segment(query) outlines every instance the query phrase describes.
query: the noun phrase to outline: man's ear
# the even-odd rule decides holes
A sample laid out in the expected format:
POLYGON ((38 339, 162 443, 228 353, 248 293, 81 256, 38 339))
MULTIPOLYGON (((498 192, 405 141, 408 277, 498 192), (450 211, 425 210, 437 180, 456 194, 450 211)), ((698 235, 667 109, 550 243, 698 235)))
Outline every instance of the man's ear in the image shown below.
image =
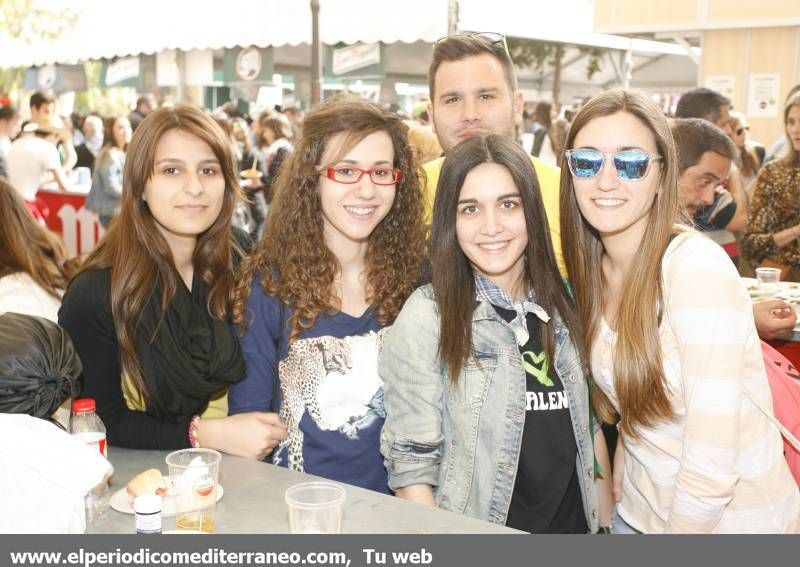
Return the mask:
POLYGON ((513 101, 513 105, 515 116, 519 117, 523 116, 522 115, 524 104, 524 99, 523 95, 521 91, 517 90, 514 94, 513 101))

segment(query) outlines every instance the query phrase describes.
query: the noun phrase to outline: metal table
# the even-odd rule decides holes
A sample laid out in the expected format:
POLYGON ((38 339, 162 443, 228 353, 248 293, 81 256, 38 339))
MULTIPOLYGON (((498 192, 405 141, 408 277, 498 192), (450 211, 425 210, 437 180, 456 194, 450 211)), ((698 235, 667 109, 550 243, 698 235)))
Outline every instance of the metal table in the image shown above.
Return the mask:
MULTIPOLYGON (((295 483, 323 479, 261 462, 227 455, 223 455, 220 473, 220 482, 224 489, 224 495, 217 505, 215 523, 215 533, 289 533, 287 506, 284 500, 284 491, 295 483)), ((342 533, 401 533, 412 534, 435 533, 523 533, 512 529, 446 511, 436 509, 349 485, 342 484, 346 491, 342 525, 342 533)), ((147 451, 109 447, 109 457, 115 469, 110 488, 112 494, 126 485, 133 476, 149 468, 156 468, 166 473, 165 457, 170 451, 147 451)), ((88 533, 135 533, 134 516, 111 510, 98 520, 88 525, 88 533)))

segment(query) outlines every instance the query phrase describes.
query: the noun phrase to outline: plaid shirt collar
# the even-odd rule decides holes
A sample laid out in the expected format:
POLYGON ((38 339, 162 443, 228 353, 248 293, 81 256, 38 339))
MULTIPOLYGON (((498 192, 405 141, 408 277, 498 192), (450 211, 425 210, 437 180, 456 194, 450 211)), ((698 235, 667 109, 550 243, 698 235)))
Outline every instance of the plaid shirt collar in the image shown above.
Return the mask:
POLYGON ((489 279, 479 274, 474 274, 474 278, 476 293, 476 301, 480 302, 485 301, 496 307, 516 312, 516 317, 509 323, 513 330, 518 345, 522 346, 528 342, 529 336, 526 320, 526 313, 532 313, 546 324, 551 318, 544 309, 535 302, 535 293, 530 289, 527 299, 515 302, 489 279))

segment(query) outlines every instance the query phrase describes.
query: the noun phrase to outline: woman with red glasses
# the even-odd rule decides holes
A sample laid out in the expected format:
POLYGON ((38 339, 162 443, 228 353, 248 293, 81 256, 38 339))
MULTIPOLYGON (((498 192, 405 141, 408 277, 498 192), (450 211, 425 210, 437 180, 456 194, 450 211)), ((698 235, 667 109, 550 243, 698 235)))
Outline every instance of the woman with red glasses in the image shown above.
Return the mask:
POLYGON ((241 343, 247 368, 246 378, 230 392, 230 413, 257 411, 278 412, 288 429, 288 437, 273 450, 272 463, 377 491, 388 492, 387 476, 379 450, 379 438, 384 419, 383 386, 377 371, 377 359, 386 327, 392 324, 402 305, 420 281, 424 236, 421 193, 405 125, 399 117, 357 97, 344 95, 327 100, 307 115, 300 140, 281 168, 263 239, 250 258, 243 263, 234 301, 234 320, 241 332, 241 343))
POLYGON ((771 412, 771 397, 749 298, 733 266, 720 246, 688 228, 677 225, 678 207, 676 148, 664 114, 643 94, 617 89, 604 92, 588 102, 577 115, 568 134, 562 169, 560 201, 563 251, 583 327, 593 379, 593 404, 600 420, 618 425, 622 440, 616 451, 624 459, 621 492, 613 529, 620 533, 705 532, 797 532, 800 528, 800 494, 785 462, 780 432, 756 404, 771 412))

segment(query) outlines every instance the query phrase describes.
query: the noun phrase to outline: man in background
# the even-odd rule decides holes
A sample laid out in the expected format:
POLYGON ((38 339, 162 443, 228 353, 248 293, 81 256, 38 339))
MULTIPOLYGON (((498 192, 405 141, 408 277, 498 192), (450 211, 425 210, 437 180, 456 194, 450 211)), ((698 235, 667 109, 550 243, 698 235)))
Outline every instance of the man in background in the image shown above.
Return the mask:
MULTIPOLYGON (((504 36, 486 32, 485 34, 459 34, 445 37, 435 43, 428 75, 431 102, 427 109, 434 131, 445 154, 462 141, 474 135, 498 134, 514 138, 517 123, 522 119, 523 97, 517 86, 514 67, 507 49, 504 36)), ((551 238, 559 268, 564 276, 566 272, 561 247, 559 209, 560 170, 532 156, 532 161, 538 178, 549 225, 551 238)), ((430 224, 436 187, 444 158, 440 158, 422 165, 425 175, 423 190, 426 223, 430 224)))
MULTIPOLYGON (((679 177, 678 182, 680 199, 689 214, 693 215, 712 204, 719 195, 716 190, 727 178, 732 168, 738 149, 724 132, 709 121, 701 119, 676 119, 671 127, 678 152, 679 177)), ((772 339, 791 330, 795 325, 797 316, 793 306, 779 299, 773 299, 753 303, 754 320, 759 336, 763 339, 772 339)), ((732 201, 718 212, 719 222, 725 222, 735 214, 736 205, 732 201)))
POLYGON ((155 102, 152 95, 141 95, 137 100, 135 109, 129 114, 129 121, 134 132, 138 126, 150 112, 155 109, 155 102))
MULTIPOLYGON (((740 252, 733 232, 743 231, 746 226, 748 215, 748 201, 738 169, 733 163, 730 172, 723 184, 716 187, 713 202, 692 212, 697 229, 707 233, 710 238, 722 246, 738 268, 740 252)), ((696 88, 682 95, 676 109, 676 118, 695 118, 704 120, 714 125, 730 138, 732 134, 730 113, 731 101, 722 94, 707 88, 696 88)))
POLYGON ((0 103, 0 177, 8 179, 8 174, 7 157, 11 146, 12 140, 19 134, 21 127, 21 119, 19 113, 16 108, 9 103, 0 103))

